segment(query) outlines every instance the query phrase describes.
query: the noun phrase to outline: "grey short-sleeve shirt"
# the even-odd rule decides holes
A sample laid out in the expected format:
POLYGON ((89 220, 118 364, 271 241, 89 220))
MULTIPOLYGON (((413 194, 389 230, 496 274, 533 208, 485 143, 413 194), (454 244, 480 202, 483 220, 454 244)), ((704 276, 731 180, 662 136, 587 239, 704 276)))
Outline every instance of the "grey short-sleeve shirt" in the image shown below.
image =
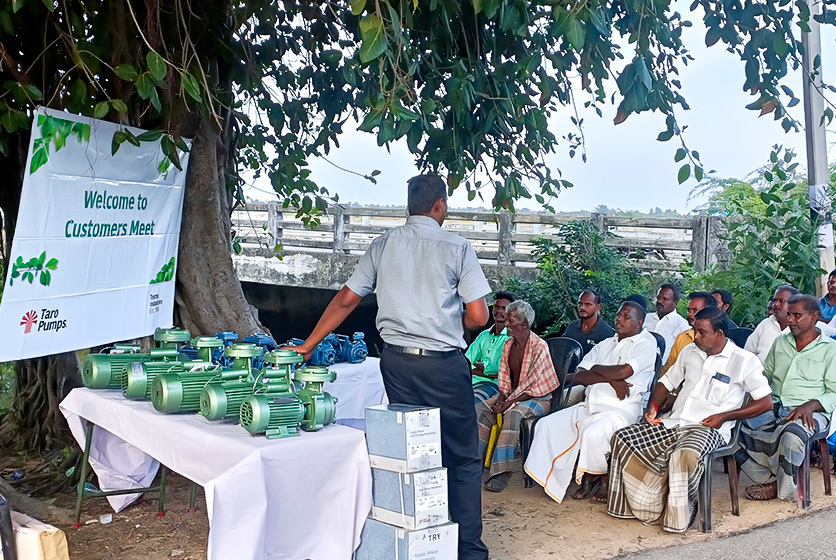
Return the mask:
POLYGON ((404 226, 394 228, 374 240, 345 286, 360 296, 376 293, 379 308, 376 325, 384 342, 396 345, 442 351, 467 348, 463 336, 462 305, 486 296, 491 290, 472 247, 465 238, 442 229, 435 220, 427 216, 410 216, 404 226))

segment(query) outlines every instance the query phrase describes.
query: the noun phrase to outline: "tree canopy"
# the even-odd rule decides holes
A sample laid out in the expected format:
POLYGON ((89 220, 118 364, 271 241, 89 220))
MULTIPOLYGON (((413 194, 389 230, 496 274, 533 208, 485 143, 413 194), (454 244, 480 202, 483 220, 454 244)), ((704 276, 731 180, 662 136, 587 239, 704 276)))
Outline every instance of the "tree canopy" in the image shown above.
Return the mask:
MULTIPOLYGON (((419 168, 444 173, 451 189, 463 184, 473 198, 480 187, 487 186, 496 206, 511 206, 515 198, 535 196, 540 203, 571 184, 544 163, 543 156, 563 146, 570 156, 583 155, 583 122, 574 117, 575 130, 551 131, 547 122, 554 112, 582 104, 601 112, 603 103, 617 103, 616 125, 636 112, 659 111, 668 116, 658 141, 679 140, 674 158, 682 163, 678 179, 704 176, 698 153, 685 145, 675 115, 688 104, 680 93, 679 69, 691 59, 681 34, 691 16, 704 20, 707 45, 720 43, 743 60, 743 88, 756 95, 750 109, 774 115, 787 131, 797 125, 785 110, 799 101, 783 80, 790 67, 800 65, 800 32, 807 29, 812 15, 805 0, 694 0, 685 16, 666 0, 362 0, 340 1, 193 0, 11 0, 0 7, 0 153, 12 158, 19 134, 30 127, 31 108, 40 104, 147 128, 170 135, 165 148, 176 166, 178 137, 194 134, 196 114, 216 121, 228 150, 227 189, 240 195, 242 173, 267 174, 279 197, 307 211, 324 208, 328 190, 310 180, 309 158, 328 153, 354 118, 384 146, 404 138, 419 168), (477 177, 489 177, 490 185, 480 185, 477 177)), ((834 24, 833 1, 826 1, 818 21, 834 24)), ((114 143, 143 141, 127 131, 114 138, 114 143)))

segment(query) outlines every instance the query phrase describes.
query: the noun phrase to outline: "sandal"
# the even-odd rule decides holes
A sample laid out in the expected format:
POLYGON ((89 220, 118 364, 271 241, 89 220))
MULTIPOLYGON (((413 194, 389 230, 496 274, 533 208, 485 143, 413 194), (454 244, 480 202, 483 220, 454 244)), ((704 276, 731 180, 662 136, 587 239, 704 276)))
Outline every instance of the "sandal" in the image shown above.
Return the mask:
POLYGON ((490 478, 486 481, 484 485, 487 490, 494 492, 500 492, 504 490, 507 486, 508 482, 508 477, 507 473, 501 473, 490 478))
POLYGON ((753 485, 746 488, 745 493, 746 497, 751 500, 764 501, 777 498, 777 482, 772 482, 770 483, 753 485))
POLYGON ((602 483, 599 488, 598 491, 593 494, 590 501, 594 503, 597 503, 606 505, 608 502, 608 484, 604 484, 602 483))
POLYGON ((598 490, 600 486, 600 478, 593 481, 591 481, 585 476, 582 481, 580 487, 570 496, 575 500, 582 500, 588 498, 598 490))

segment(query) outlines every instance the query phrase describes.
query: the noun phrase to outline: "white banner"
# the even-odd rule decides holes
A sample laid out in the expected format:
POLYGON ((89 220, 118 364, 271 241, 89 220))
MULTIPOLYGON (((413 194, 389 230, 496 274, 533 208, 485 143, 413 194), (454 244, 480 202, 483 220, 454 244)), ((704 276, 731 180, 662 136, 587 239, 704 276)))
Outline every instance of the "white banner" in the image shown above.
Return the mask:
MULTIPOLYGON (((158 327, 171 327, 173 319, 174 283, 188 154, 179 151, 183 172, 169 163, 159 140, 141 143, 139 147, 125 141, 115 155, 111 155, 113 134, 126 128, 116 124, 41 108, 35 115, 10 263, 0 305, 0 361, 17 360, 75 350, 150 335, 158 327)), ((144 131, 129 128, 136 137, 144 131)))

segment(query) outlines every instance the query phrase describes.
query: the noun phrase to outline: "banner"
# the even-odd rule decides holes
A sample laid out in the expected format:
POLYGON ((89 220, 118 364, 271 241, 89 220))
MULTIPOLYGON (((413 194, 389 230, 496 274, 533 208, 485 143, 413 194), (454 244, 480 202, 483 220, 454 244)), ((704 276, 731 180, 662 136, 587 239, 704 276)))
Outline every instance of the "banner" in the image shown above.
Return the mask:
POLYGON ((0 309, 0 362, 23 359, 75 350, 150 335, 158 327, 170 327, 173 321, 174 283, 188 153, 179 152, 183 172, 173 166, 163 152, 160 139, 135 145, 125 141, 115 155, 111 155, 114 132, 128 130, 138 137, 144 131, 49 109, 38 109, 34 119, 16 229, 0 309))

